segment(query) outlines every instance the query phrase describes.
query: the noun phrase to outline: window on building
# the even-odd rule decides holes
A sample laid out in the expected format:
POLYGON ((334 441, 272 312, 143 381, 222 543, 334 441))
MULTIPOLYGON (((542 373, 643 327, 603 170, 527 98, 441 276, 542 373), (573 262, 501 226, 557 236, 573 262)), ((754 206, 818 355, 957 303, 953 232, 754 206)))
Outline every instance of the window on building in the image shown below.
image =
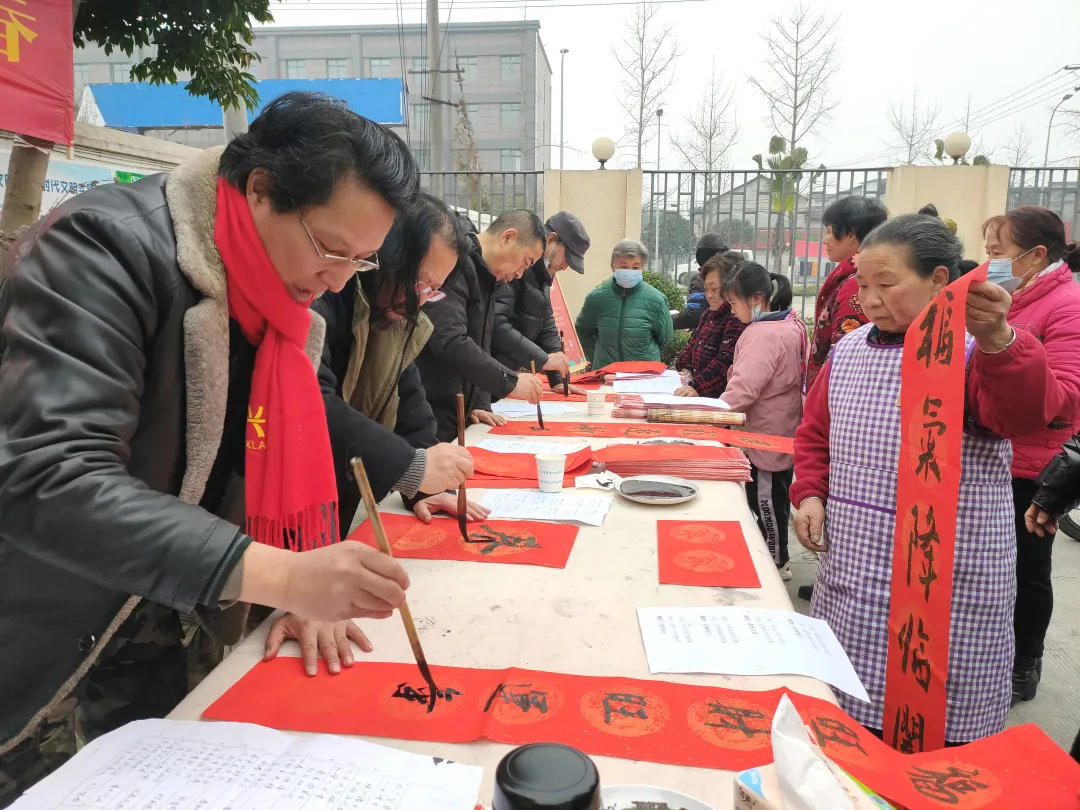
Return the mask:
POLYGON ((90 79, 90 69, 89 65, 74 65, 74 82, 77 87, 83 86, 89 83, 90 79))
POLYGON ((111 63, 111 81, 115 83, 131 81, 131 73, 132 65, 129 63, 111 63))
POLYGON ((418 74, 422 77, 423 72, 427 70, 427 56, 423 57, 412 57, 412 71, 414 71, 414 75, 418 74))
POLYGON ((288 79, 307 79, 306 60, 292 59, 294 60, 285 60, 285 77, 288 79))
POLYGON ((429 127, 429 121, 430 109, 429 104, 416 104, 412 105, 412 116, 410 122, 410 126, 418 129, 422 132, 426 132, 429 127))
POLYGON ((479 104, 467 104, 466 107, 467 113, 470 120, 474 125, 477 123, 479 110, 479 104))
POLYGON ((520 128, 522 107, 521 103, 500 103, 500 125, 503 130, 516 130, 520 128))
POLYGON ((422 171, 430 171, 430 150, 424 149, 419 149, 417 150, 413 150, 413 153, 419 168, 422 171))
POLYGON ((502 171, 521 171, 522 157, 520 150, 512 149, 502 149, 500 152, 500 167, 502 171))
POLYGON ((344 58, 327 59, 327 77, 331 79, 341 79, 349 77, 349 60, 344 58))
POLYGON ((462 69, 461 78, 467 82, 475 82, 478 78, 478 58, 474 56, 456 57, 456 67, 462 69))
POLYGON ((388 58, 373 58, 369 60, 369 78, 387 78, 391 77, 391 60, 388 58))
POLYGON ((522 76, 522 56, 501 56, 501 81, 504 83, 520 83, 522 76))

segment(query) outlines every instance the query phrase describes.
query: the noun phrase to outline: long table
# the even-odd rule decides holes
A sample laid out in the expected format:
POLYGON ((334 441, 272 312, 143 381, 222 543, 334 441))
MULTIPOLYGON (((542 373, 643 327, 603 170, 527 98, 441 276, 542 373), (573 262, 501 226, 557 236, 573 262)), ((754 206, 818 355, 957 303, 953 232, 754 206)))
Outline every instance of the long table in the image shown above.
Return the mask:
MULTIPOLYGON (((786 609, 793 607, 745 500, 741 484, 700 481, 701 495, 684 505, 664 507, 638 505, 617 497, 602 527, 581 529, 566 569, 443 561, 402 560, 412 582, 407 596, 429 661, 438 665, 487 668, 519 667, 582 675, 617 676, 762 691, 780 687, 833 701, 833 694, 827 685, 807 677, 745 677, 714 675, 650 675, 635 611, 638 606, 737 606, 786 609), (655 520, 662 519, 739 520, 762 584, 760 589, 727 589, 658 585, 655 520)), ((733 807, 732 773, 596 756, 603 784, 651 784, 678 790, 722 810, 733 807)), ((194 719, 261 660, 269 621, 243 641, 169 716, 174 719, 194 719)), ((370 738, 380 744, 484 767, 485 776, 480 799, 489 808, 495 767, 511 746, 488 742, 453 744, 370 738)), ((399 619, 361 622, 376 650, 358 660, 412 662, 411 650, 399 619)), ((552 421, 632 422, 612 419, 610 402, 604 416, 587 416, 583 413, 548 418, 552 421)), ((467 444, 481 440, 490 429, 476 424, 466 431, 467 444)), ((404 512, 399 496, 392 494, 382 503, 386 512, 404 512)), ((299 655, 298 647, 291 642, 282 654, 299 655)), ((470 499, 482 497, 483 490, 470 490, 470 499)), ((593 440, 594 448, 612 443, 606 440, 593 440)))

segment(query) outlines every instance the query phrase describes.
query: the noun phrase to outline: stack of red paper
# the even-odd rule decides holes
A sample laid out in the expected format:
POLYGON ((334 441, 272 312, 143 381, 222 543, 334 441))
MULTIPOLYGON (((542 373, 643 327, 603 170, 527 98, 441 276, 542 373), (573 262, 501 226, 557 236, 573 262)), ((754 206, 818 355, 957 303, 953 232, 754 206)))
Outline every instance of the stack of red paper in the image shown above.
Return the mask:
POLYGON ((647 408, 641 395, 639 394, 619 394, 616 399, 612 414, 616 418, 634 418, 643 419, 647 418, 647 408))
POLYGON ((661 374, 667 367, 660 361, 624 361, 610 364, 600 369, 589 372, 579 376, 571 375, 571 383, 578 385, 587 385, 595 383, 602 383, 606 375, 613 376, 617 373, 640 375, 643 379, 661 374))
POLYGON ((595 460, 606 465, 606 469, 621 476, 648 475, 670 475, 696 480, 747 482, 751 480, 749 462, 743 452, 737 448, 690 445, 612 445, 594 452, 595 460))
MULTIPOLYGON (((469 447, 474 463, 474 475, 468 479, 469 486, 488 488, 538 488, 538 474, 535 455, 520 453, 501 453, 474 447, 469 447)), ((575 477, 590 473, 593 461, 593 452, 591 448, 586 447, 575 452, 566 454, 564 487, 573 487, 575 477)), ((558 452, 558 445, 553 445, 553 452, 558 452)))

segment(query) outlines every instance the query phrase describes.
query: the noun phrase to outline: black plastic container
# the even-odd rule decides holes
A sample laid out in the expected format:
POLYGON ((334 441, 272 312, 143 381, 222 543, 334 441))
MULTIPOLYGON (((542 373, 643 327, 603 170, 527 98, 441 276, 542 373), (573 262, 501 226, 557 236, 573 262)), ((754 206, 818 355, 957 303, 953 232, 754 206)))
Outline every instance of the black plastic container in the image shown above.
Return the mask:
POLYGON ((535 743, 515 749, 503 758, 496 769, 493 802, 493 810, 600 810, 600 787, 597 769, 590 758, 574 748, 554 743, 535 743))

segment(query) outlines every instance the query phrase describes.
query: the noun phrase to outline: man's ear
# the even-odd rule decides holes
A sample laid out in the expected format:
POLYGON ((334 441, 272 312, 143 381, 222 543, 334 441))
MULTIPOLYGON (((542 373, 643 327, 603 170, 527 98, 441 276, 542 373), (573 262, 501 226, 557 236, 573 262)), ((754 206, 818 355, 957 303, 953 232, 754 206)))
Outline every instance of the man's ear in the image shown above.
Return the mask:
POLYGON ((271 178, 268 171, 264 168, 256 168, 250 172, 247 180, 245 192, 250 202, 262 201, 269 195, 270 183, 271 178))
POLYGON ((508 228, 500 235, 500 243, 505 247, 517 241, 518 231, 514 228, 508 228))

